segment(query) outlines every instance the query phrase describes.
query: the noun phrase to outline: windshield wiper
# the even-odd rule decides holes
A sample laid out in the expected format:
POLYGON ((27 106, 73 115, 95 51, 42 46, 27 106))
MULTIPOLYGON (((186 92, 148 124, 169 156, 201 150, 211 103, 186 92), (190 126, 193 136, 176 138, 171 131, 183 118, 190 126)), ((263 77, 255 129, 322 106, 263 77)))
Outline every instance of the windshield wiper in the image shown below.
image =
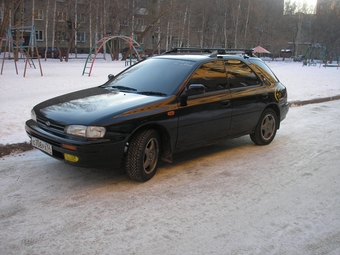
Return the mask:
POLYGON ((142 91, 140 92, 136 92, 139 94, 148 95, 163 96, 167 96, 167 94, 161 92, 147 91, 142 91))
POLYGON ((117 89, 121 91, 136 91, 138 90, 130 87, 122 86, 117 85, 119 86, 109 86, 110 88, 117 89))

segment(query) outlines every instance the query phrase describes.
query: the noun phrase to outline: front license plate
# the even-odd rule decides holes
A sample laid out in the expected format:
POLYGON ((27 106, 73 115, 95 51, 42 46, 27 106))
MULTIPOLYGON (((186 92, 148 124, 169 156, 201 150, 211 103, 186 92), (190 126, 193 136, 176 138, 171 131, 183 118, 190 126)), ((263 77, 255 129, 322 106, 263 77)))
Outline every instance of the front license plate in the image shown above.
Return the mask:
POLYGON ((53 154, 52 149, 52 145, 49 144, 43 141, 42 141, 39 139, 32 137, 32 138, 31 142, 33 147, 37 148, 51 155, 53 154))

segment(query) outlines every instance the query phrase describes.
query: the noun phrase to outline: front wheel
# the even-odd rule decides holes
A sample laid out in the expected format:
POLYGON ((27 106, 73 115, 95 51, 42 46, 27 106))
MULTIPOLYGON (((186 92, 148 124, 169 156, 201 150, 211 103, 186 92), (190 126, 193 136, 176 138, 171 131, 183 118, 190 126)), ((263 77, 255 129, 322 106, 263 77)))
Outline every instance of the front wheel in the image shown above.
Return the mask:
POLYGON ((251 140, 257 145, 266 145, 272 142, 276 134, 277 129, 278 125, 278 119, 277 115, 275 111, 271 109, 266 109, 262 114, 256 128, 255 132, 252 134, 250 134, 251 140))
POLYGON ((128 151, 126 157, 126 170, 131 179, 142 182, 148 181, 153 177, 156 172, 160 151, 160 140, 158 132, 155 130, 151 129, 142 131, 133 136, 130 142, 128 151))

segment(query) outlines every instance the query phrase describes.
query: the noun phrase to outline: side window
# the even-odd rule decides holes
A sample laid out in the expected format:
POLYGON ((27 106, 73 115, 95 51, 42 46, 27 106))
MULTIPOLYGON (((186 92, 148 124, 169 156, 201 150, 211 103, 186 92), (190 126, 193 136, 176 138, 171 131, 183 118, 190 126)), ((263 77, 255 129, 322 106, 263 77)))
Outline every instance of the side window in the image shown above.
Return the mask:
POLYGON ((227 87, 227 78, 223 61, 219 60, 217 61, 213 61, 205 63, 198 68, 194 73, 191 78, 188 85, 193 84, 203 84, 205 87, 206 92, 211 92, 226 89, 227 87))
POLYGON ((242 88, 252 86, 260 85, 261 83, 260 79, 257 76, 245 63, 239 60, 226 60, 225 63, 227 72, 228 80, 231 89, 234 88, 242 88))

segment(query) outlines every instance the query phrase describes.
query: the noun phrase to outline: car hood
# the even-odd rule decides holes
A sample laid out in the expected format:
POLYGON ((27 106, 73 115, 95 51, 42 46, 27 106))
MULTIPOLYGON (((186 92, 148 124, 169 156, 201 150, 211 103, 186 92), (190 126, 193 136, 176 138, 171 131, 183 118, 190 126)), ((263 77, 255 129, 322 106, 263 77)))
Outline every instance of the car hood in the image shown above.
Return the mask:
MULTIPOLYGON (((117 118, 138 112, 144 111, 144 105, 149 105, 164 99, 164 97, 154 96, 149 96, 132 93, 119 92, 105 89, 100 87, 96 87, 75 92, 56 97, 43 102, 35 106, 34 109, 37 115, 47 119, 64 125, 75 124, 80 124, 85 125, 96 124, 100 125, 102 120, 107 124, 107 118, 117 118), (135 111, 128 112, 133 109, 135 111)), ((145 111, 150 111, 152 107, 148 107, 145 111)))

